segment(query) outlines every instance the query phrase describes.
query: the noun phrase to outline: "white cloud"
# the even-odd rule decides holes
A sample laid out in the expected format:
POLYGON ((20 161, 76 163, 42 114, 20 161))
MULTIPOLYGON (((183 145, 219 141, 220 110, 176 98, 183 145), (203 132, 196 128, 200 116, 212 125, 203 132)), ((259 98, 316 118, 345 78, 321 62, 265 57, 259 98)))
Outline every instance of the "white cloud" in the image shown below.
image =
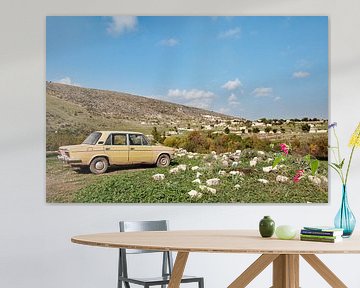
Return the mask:
POLYGON ((171 97, 175 97, 189 100, 194 99, 211 99, 215 97, 215 95, 213 92, 209 91, 194 89, 190 90, 170 89, 168 92, 168 96, 171 97))
POLYGON ((237 96, 233 93, 228 97, 228 101, 229 105, 240 105, 240 101, 239 103, 237 96))
POLYGON ((111 20, 108 24, 107 31, 110 35, 117 36, 122 34, 123 33, 132 31, 136 30, 137 24, 138 24, 136 16, 113 16, 112 15, 111 20))
POLYGON ((274 101, 278 101, 281 100, 281 97, 277 96, 275 98, 274 96, 274 101))
POLYGON ((213 92, 209 91, 194 89, 189 90, 183 89, 185 90, 175 89, 169 89, 168 92, 167 96, 173 98, 178 98, 176 99, 186 105, 200 108, 205 109, 209 109, 211 106, 212 102, 216 95, 213 92))
POLYGON ((220 33, 218 36, 220 38, 239 38, 241 33, 241 29, 238 27, 236 27, 220 33))
POLYGON ((263 97, 272 96, 273 89, 269 87, 258 87, 253 90, 251 94, 252 94, 256 97, 263 97))
POLYGON ((242 85, 241 81, 237 78, 234 80, 230 80, 223 85, 222 88, 224 88, 228 90, 234 90, 242 86, 242 85))
POLYGON ((80 86, 80 87, 82 86, 78 83, 72 81, 70 77, 67 76, 61 79, 57 80, 54 81, 54 82, 62 84, 70 85, 75 86, 80 86))
POLYGON ((170 38, 168 39, 164 39, 159 42, 159 44, 163 46, 167 46, 171 47, 175 46, 179 44, 179 40, 175 38, 170 38))
POLYGON ((301 71, 297 71, 293 73, 293 78, 306 78, 310 76, 310 73, 309 72, 301 71))

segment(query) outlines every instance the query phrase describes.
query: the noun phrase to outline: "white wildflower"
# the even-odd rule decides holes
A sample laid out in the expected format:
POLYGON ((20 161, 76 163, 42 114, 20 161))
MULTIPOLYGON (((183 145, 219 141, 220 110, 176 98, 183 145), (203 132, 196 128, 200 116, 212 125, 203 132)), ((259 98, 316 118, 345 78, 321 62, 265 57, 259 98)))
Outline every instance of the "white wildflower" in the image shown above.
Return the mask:
POLYGON ((192 181, 192 183, 194 183, 201 184, 201 180, 198 178, 192 181))
POLYGON ((257 162, 257 160, 250 160, 250 167, 252 167, 256 166, 257 162))
POLYGON ((234 167, 236 167, 240 164, 238 162, 234 161, 231 166, 234 167))
POLYGON ((322 182, 327 183, 328 183, 328 178, 326 176, 322 175, 318 177, 320 178, 322 182))
POLYGON ((202 191, 203 191, 208 188, 206 187, 208 186, 203 185, 199 185, 199 189, 202 191))
POLYGON ((223 160, 221 163, 223 167, 228 167, 229 166, 229 162, 227 160, 223 160))
POLYGON ((207 192, 209 192, 213 194, 216 194, 217 190, 215 188, 207 187, 206 188, 207 192))
POLYGON ((195 198, 200 198, 202 197, 202 193, 195 190, 190 190, 192 191, 188 192, 188 196, 189 194, 191 198, 197 197, 195 198))
POLYGON ((181 171, 180 170, 178 167, 177 167, 170 169, 169 172, 171 174, 176 174, 181 171))
POLYGON ((276 177, 276 181, 281 183, 285 183, 289 181, 289 178, 285 176, 279 175, 276 177))
POLYGON ((222 170, 221 169, 218 173, 219 176, 225 176, 226 175, 226 171, 222 170))
POLYGON ((263 167, 263 172, 268 173, 272 171, 273 171, 277 170, 277 166, 274 167, 274 168, 271 166, 265 166, 267 167, 263 167))
POLYGON ((182 165, 178 165, 177 167, 179 170, 186 171, 187 167, 185 164, 180 164, 182 165))
POLYGON ((220 181, 220 179, 216 178, 211 178, 213 179, 208 179, 206 182, 207 185, 210 186, 214 186, 219 185, 220 181))
POLYGON ((156 181, 160 181, 165 179, 165 175, 163 174, 156 174, 151 177, 156 181))
POLYGON ((199 170, 199 166, 195 166, 190 169, 193 171, 199 170))
POLYGON ((261 156, 265 155, 265 152, 263 151, 259 151, 257 152, 259 156, 260 154, 261 156))
POLYGON ((233 176, 237 176, 241 173, 238 171, 230 171, 229 174, 233 176))
POLYGON ((202 173, 198 172, 196 174, 196 178, 200 178, 198 177, 202 176, 202 173))
POLYGON ((310 175, 309 174, 308 178, 310 181, 311 182, 316 185, 320 185, 321 183, 321 179, 319 177, 310 175))
POLYGON ((236 184, 234 187, 235 189, 239 189, 241 187, 240 184, 236 184))
POLYGON ((270 182, 268 180, 264 179, 258 179, 258 181, 264 184, 268 184, 270 182))

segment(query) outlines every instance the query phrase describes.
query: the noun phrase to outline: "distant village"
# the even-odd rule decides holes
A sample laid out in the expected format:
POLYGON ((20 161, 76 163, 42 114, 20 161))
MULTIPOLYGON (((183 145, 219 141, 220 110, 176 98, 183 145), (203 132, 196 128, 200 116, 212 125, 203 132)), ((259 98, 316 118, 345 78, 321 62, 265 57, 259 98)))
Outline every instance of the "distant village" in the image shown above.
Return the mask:
MULTIPOLYGON (((210 131, 214 133, 234 134, 241 135, 257 134, 265 136, 271 134, 281 134, 285 133, 289 134, 308 133, 328 133, 327 126, 328 120, 315 118, 309 118, 305 117, 301 119, 293 118, 295 119, 269 119, 263 118, 252 121, 240 118, 227 118, 227 119, 217 116, 203 114, 201 119, 189 121, 187 123, 182 120, 171 121, 171 122, 167 124, 168 131, 164 132, 166 136, 178 135, 183 133, 197 130, 210 131)), ((150 124, 155 126, 159 124, 157 121, 150 124)), ((149 125, 150 123, 145 122, 141 122, 142 125, 149 125)))

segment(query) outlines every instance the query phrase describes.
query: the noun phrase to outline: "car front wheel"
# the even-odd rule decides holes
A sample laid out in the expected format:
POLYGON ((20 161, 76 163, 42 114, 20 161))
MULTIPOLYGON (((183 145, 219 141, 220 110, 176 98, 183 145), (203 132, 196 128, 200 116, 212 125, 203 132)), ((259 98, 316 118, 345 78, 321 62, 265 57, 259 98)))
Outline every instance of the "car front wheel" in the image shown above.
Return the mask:
POLYGON ((107 159, 103 157, 97 157, 92 160, 90 164, 90 171, 95 174, 101 174, 106 172, 108 168, 109 164, 107 159))
POLYGON ((166 167, 170 165, 170 159, 169 155, 165 154, 163 154, 159 156, 156 164, 159 167, 166 167))

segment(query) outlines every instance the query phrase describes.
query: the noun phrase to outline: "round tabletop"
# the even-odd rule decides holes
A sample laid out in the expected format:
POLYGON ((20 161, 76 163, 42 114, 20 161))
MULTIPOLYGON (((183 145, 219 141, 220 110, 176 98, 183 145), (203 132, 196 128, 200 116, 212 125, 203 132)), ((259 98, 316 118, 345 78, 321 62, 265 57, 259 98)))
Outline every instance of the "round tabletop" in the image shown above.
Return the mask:
POLYGON ((331 243, 300 241, 298 237, 292 240, 282 240, 275 238, 262 238, 257 230, 192 230, 188 231, 166 231, 99 233, 97 234, 81 235, 72 237, 71 241, 75 243, 93 246, 134 249, 169 251, 200 252, 235 253, 268 254, 319 254, 360 253, 360 239, 359 235, 355 235, 338 243, 331 243))

